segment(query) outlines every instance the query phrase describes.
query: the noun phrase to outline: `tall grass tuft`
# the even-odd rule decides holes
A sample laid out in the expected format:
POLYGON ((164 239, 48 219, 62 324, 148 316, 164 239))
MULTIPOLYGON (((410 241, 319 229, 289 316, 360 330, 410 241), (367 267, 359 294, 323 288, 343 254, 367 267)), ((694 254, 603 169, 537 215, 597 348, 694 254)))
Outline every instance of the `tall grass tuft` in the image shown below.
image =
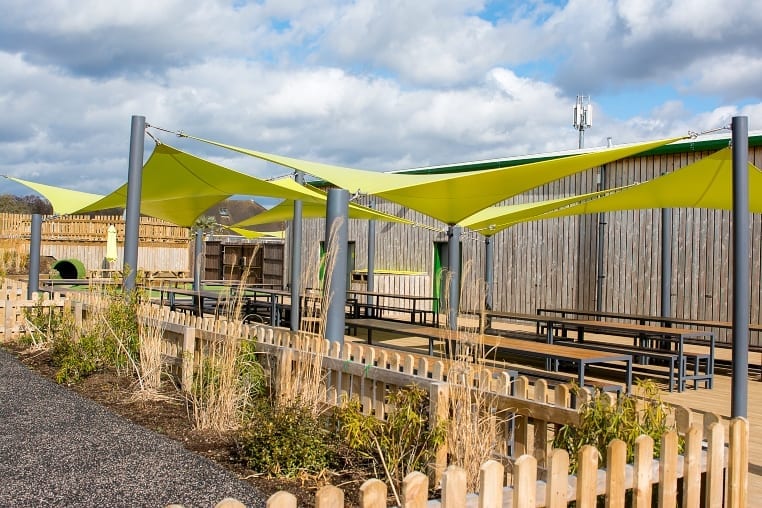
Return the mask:
POLYGON ((241 421, 238 414, 236 360, 238 352, 238 343, 236 338, 227 335, 208 340, 202 342, 198 352, 198 362, 195 369, 190 395, 192 403, 194 424, 196 429, 226 431, 236 428, 241 421))
MULTIPOLYGON (((486 285, 480 281, 460 288, 462 306, 457 314, 458 330, 452 330, 451 355, 447 379, 449 390, 449 419, 447 433, 449 463, 461 467, 466 471, 467 485, 470 492, 478 491, 479 473, 482 463, 505 453, 505 430, 508 417, 497 410, 496 395, 490 391, 490 386, 483 386, 478 382, 477 369, 492 352, 484 349, 483 331, 474 316, 483 314, 486 291, 486 285)), ((445 273, 444 278, 445 293, 449 295, 449 286, 454 282, 450 273, 445 273)), ((466 263, 463 269, 464 275, 462 280, 469 280, 470 263, 466 263)), ((445 298, 442 312, 449 313, 449 298, 445 298)))
POLYGON ((164 334, 164 321, 153 316, 151 304, 142 303, 138 309, 139 323, 139 362, 136 374, 141 392, 157 392, 161 386, 162 364, 162 346, 164 334))
POLYGON ((198 429, 208 429, 220 431, 232 430, 238 428, 249 418, 256 405, 254 401, 264 393, 264 372, 256 357, 255 339, 239 339, 242 335, 240 328, 243 324, 243 304, 245 299, 247 281, 257 251, 255 251, 244 268, 237 285, 229 288, 229 297, 215 309, 217 317, 227 321, 229 329, 227 335, 217 335, 201 342, 189 397, 192 406, 194 426, 198 429))
POLYGON ((311 249, 308 253, 306 267, 301 276, 301 287, 304 288, 300 309, 300 329, 295 347, 296 353, 291 364, 289 376, 282 380, 283 384, 278 392, 276 404, 283 407, 298 405, 316 417, 325 412, 326 380, 322 364, 328 348, 325 336, 328 308, 333 296, 328 291, 336 264, 337 230, 339 223, 333 225, 325 255, 321 256, 318 248, 311 249))

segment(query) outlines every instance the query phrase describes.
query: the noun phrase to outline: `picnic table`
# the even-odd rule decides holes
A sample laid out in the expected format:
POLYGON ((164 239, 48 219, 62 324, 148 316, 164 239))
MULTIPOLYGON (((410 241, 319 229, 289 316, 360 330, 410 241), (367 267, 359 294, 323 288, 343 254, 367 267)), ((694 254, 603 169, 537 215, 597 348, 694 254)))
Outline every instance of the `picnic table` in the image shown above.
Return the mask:
POLYGON ((411 295, 351 289, 346 292, 354 304, 353 317, 358 318, 362 316, 369 318, 382 318, 385 311, 410 314, 410 323, 416 323, 427 324, 426 316, 431 313, 432 323, 436 326, 439 322, 439 318, 437 306, 439 299, 433 296, 411 295), (431 302, 430 308, 426 308, 425 302, 431 302), (362 297, 366 297, 366 301, 362 302, 362 297))
MULTIPOLYGON (((712 332, 692 329, 628 323, 620 323, 589 320, 577 320, 546 316, 545 321, 545 328, 548 343, 554 343, 555 329, 560 329, 562 337, 569 330, 576 330, 578 343, 584 343, 586 332, 590 333, 628 337, 634 337, 634 347, 646 353, 650 351, 661 351, 653 345, 667 343, 671 346, 667 350, 674 351, 676 356, 677 384, 678 391, 684 391, 687 381, 693 380, 695 388, 697 381, 704 381, 708 388, 713 388, 715 349, 715 337, 712 332), (689 356, 685 350, 685 342, 690 339, 698 339, 698 344, 707 344, 708 354, 691 354, 690 358, 694 361, 694 370, 692 375, 687 373, 688 367, 687 360, 689 356), (702 373, 700 367, 703 359, 705 367, 702 373)), ((611 345, 612 349, 617 345, 611 345)))
MULTIPOLYGON (((585 386, 585 370, 588 365, 595 364, 625 363, 625 377, 627 394, 631 392, 633 358, 629 354, 577 348, 572 346, 490 335, 480 335, 479 340, 485 346, 515 356, 529 357, 544 360, 552 365, 556 365, 561 361, 577 365, 577 381, 580 386, 585 386)), ((346 324, 350 331, 360 328, 366 329, 368 333, 368 343, 372 344, 372 330, 378 330, 408 336, 418 336, 428 339, 428 353, 433 356, 435 341, 446 343, 459 340, 457 332, 442 328, 383 320, 367 319, 346 319, 346 324)))
MULTIPOLYGON (((538 308, 536 311, 538 317, 542 320, 541 316, 546 315, 555 315, 563 318, 572 317, 577 320, 581 317, 614 319, 628 321, 634 321, 643 325, 651 323, 657 323, 667 327, 671 327, 676 325, 685 326, 693 326, 709 328, 728 329, 733 329, 733 322, 717 320, 702 320, 686 318, 680 318, 639 314, 620 313, 605 311, 598 311, 582 310, 559 308, 538 308)), ((749 332, 762 332, 762 324, 754 323, 749 323, 749 332)), ((759 346, 752 346, 752 348, 759 348, 759 346)))
POLYGON ((164 305, 166 294, 166 302, 172 311, 179 309, 188 310, 197 315, 202 315, 205 307, 205 301, 215 301, 217 305, 229 302, 231 297, 230 292, 226 291, 198 290, 162 286, 156 289, 160 294, 160 304, 164 305), (186 303, 182 303, 178 301, 178 296, 185 297, 189 297, 190 305, 186 303))

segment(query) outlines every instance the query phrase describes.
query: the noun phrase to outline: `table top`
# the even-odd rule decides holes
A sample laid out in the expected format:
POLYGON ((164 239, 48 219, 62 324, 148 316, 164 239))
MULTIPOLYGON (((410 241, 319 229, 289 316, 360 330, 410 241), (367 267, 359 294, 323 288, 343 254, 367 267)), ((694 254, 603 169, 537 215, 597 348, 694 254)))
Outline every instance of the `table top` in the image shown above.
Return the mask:
MULTIPOLYGON (((622 353, 607 352, 580 348, 568 345, 553 344, 523 339, 490 335, 477 335, 479 342, 488 347, 496 347, 516 352, 522 352, 571 360, 598 361, 597 362, 627 360, 631 359, 630 355, 622 353)), ((378 330, 442 340, 463 340, 455 331, 440 327, 435 327, 376 319, 347 319, 345 324, 378 330)))
POLYGON ((546 322, 552 322, 561 324, 565 326, 588 329, 588 330, 641 332, 664 336, 681 337, 703 337, 714 336, 713 332, 684 328, 666 327, 655 325, 646 325, 630 323, 620 323, 604 322, 592 320, 579 320, 560 318, 546 318, 546 322))
MULTIPOLYGON (((625 319, 667 324, 673 324, 697 326, 731 329, 733 326, 732 322, 717 320, 703 320, 684 318, 678 318, 640 314, 630 314, 602 311, 579 310, 560 308, 537 308, 538 317, 544 313, 569 314, 579 316, 605 317, 617 319, 625 319)), ((750 331, 762 331, 762 324, 750 323, 749 326, 750 331)))
POLYGON ((414 300, 438 300, 438 297, 433 296, 413 295, 387 293, 372 291, 352 289, 348 289, 347 293, 364 296, 373 296, 382 297, 403 299, 414 300))

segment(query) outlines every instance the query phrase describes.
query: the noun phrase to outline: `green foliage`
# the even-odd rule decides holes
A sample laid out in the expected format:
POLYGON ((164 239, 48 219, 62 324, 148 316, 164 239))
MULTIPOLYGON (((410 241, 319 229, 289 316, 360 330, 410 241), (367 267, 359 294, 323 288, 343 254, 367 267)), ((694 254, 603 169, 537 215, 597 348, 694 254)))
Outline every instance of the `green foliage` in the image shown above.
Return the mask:
POLYGON ((131 361, 139 359, 140 333, 137 314, 141 296, 137 290, 124 293, 115 286, 107 286, 107 296, 109 303, 105 312, 105 323, 106 327, 104 341, 108 343, 108 347, 113 353, 113 365, 120 371, 129 365, 131 361))
POLYGON ((139 328, 137 320, 137 309, 139 302, 139 294, 135 291, 125 294, 115 288, 108 288, 104 291, 107 303, 100 312, 96 311, 93 315, 89 316, 79 336, 73 333, 57 333, 53 335, 51 352, 53 364, 59 369, 55 379, 60 383, 73 383, 108 366, 116 368, 118 373, 123 373, 139 359, 139 328))
POLYGON ((328 467, 333 459, 332 437, 323 418, 314 416, 310 410, 301 404, 296 403, 286 406, 273 407, 267 406, 256 413, 249 426, 240 434, 237 444, 238 456, 247 466, 255 471, 275 476, 292 477, 304 472, 317 473, 328 467))
POLYGON ((240 349, 236 358, 236 371, 238 374, 238 379, 240 399, 240 410, 244 416, 250 416, 254 409, 257 405, 257 401, 265 395, 267 386, 265 372, 257 357, 256 346, 256 340, 243 340, 240 345, 240 349))
POLYGON ((54 337, 51 353, 53 364, 58 367, 55 380, 59 383, 74 383, 92 374, 108 364, 109 353, 106 349, 102 340, 93 334, 86 334, 76 339, 62 335, 54 337))
POLYGON ((22 344, 31 345, 35 344, 39 345, 50 341, 53 337, 63 334, 69 336, 72 334, 73 320, 71 315, 63 312, 62 308, 43 305, 43 301, 38 301, 34 306, 25 308, 23 312, 28 330, 27 334, 19 339, 22 344))
POLYGON ((616 404, 610 405, 603 393, 598 391, 580 410, 580 424, 576 427, 565 425, 559 430, 553 442, 553 448, 563 448, 569 452, 571 466, 570 470, 575 473, 577 465, 577 452, 585 445, 593 445, 599 450, 602 464, 606 463, 607 445, 614 439, 620 439, 627 444, 627 462, 633 461, 635 440, 641 435, 649 435, 654 441, 654 456, 660 457, 661 436, 675 427, 669 424, 671 409, 661 399, 659 389, 652 380, 640 380, 637 384, 637 395, 628 395, 619 397, 616 404))
POLYGON ((438 447, 444 443, 446 431, 445 422, 430 429, 428 395, 421 387, 409 386, 392 393, 387 398, 387 403, 393 407, 386 422, 362 414, 360 404, 356 399, 349 401, 340 411, 338 417, 341 437, 348 446, 373 462, 376 469, 382 468, 394 488, 398 491, 405 476, 410 472, 424 470, 433 460, 438 447))

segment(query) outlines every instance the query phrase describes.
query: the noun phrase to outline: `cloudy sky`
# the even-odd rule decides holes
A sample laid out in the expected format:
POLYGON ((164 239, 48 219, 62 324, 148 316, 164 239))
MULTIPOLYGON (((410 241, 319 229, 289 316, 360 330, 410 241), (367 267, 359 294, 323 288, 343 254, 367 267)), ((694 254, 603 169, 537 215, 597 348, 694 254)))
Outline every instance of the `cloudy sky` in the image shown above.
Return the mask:
MULTIPOLYGON (((594 108, 593 126, 585 134, 585 146, 631 142, 722 127, 736 114, 749 115, 750 129, 762 129, 762 2, 758 0, 595 0, 546 1, 412 0, 132 0, 127 3, 99 0, 0 0, 0 174, 104 194, 126 181, 131 115, 144 115, 149 124, 263 151, 366 169, 389 170, 577 148, 578 134, 570 123, 577 94, 591 95, 594 108)), ((251 174, 268 177, 288 173, 284 169, 154 130, 163 142, 251 174)), ((0 178, 0 193, 31 194, 29 190, 0 178)), ((146 137, 147 152, 154 143, 146 137)))

